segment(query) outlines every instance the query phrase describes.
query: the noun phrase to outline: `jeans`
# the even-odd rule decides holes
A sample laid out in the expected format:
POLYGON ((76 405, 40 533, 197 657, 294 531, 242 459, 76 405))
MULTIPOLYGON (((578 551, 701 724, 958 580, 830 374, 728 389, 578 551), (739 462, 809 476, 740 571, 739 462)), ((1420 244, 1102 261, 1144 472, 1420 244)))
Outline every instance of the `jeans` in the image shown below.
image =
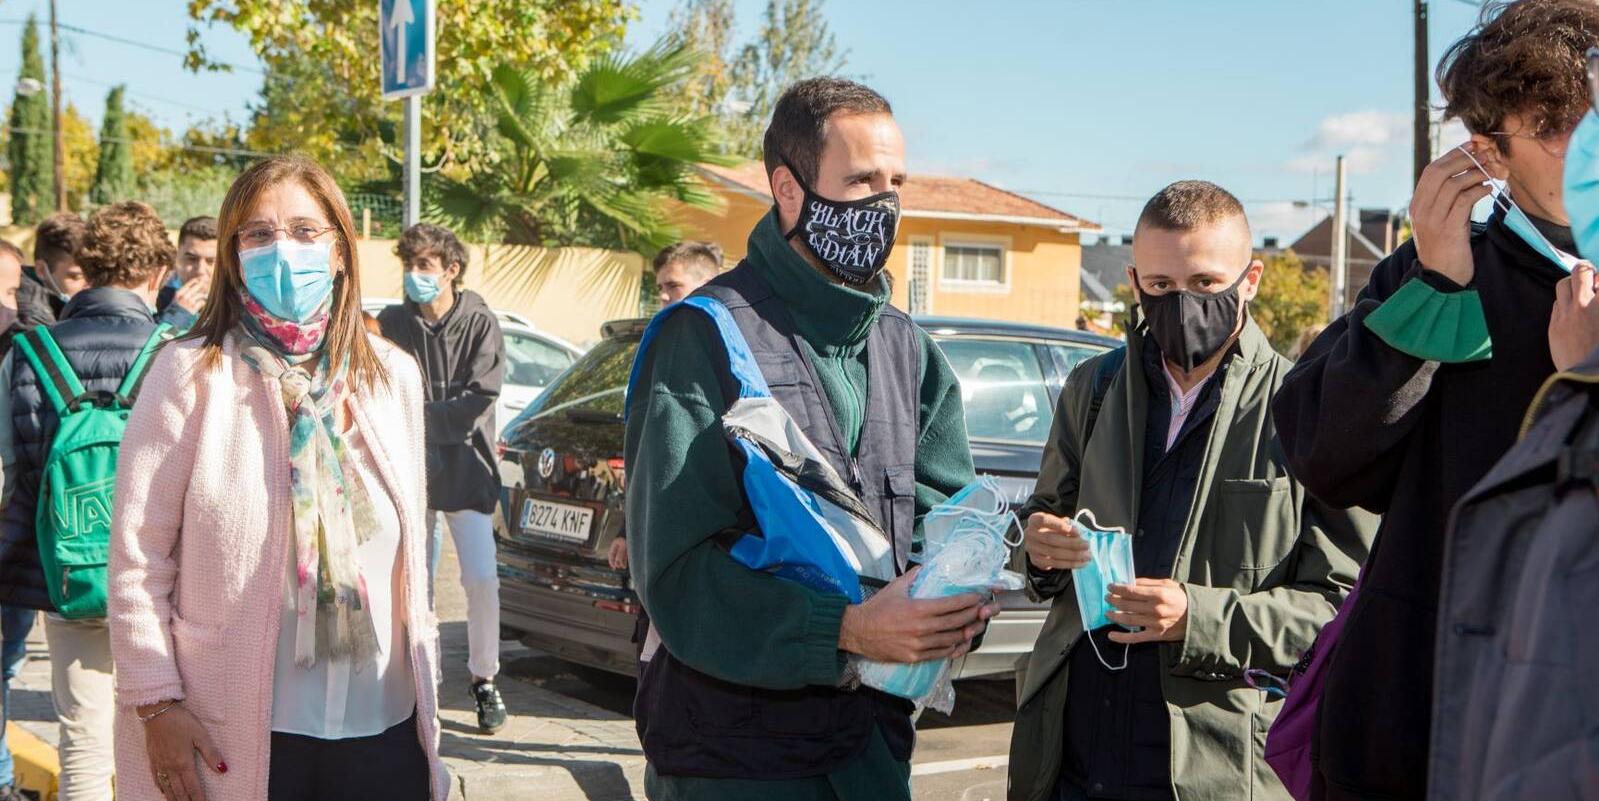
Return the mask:
POLYGON ((437 522, 438 516, 442 515, 450 530, 458 556, 462 584, 467 600, 469 654, 468 667, 475 679, 493 679, 499 671, 500 610, 496 544, 491 515, 473 511, 428 512, 427 529, 430 533, 430 568, 429 585, 431 589, 441 539, 437 522))
POLYGON ((5 738, 5 730, 9 717, 9 683, 16 676, 26 652, 26 641, 36 620, 37 614, 36 610, 3 605, 0 609, 0 674, 4 675, 0 682, 0 788, 14 783, 13 761, 11 752, 5 738))

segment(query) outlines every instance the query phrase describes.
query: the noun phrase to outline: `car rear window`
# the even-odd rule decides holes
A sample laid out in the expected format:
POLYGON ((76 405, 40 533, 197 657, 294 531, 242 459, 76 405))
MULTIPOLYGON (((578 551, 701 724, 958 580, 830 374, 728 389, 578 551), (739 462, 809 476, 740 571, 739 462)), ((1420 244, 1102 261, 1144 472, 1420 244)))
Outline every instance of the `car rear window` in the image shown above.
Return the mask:
MULTIPOLYGON (((606 339, 582 356, 536 400, 540 409, 548 409, 626 387, 639 341, 636 337, 606 339)), ((621 393, 616 393, 615 407, 619 413, 621 406, 621 393)))
POLYGON ((548 387, 559 374, 572 364, 574 358, 568 351, 537 337, 514 331, 506 331, 504 336, 506 349, 506 382, 517 386, 541 388, 548 387))
POLYGON ((937 340, 940 347, 955 370, 961 384, 969 438, 1017 442, 1041 445, 1046 442, 1051 423, 1052 407, 1037 349, 1030 343, 1017 341, 960 337, 937 340))

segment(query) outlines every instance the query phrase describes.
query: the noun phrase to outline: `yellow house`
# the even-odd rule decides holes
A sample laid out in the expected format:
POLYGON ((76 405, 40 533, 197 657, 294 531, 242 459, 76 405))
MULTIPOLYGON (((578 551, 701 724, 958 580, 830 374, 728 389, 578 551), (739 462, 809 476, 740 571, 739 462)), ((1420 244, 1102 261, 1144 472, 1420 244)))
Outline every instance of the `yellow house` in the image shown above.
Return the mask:
MULTIPOLYGON (((1077 318, 1080 298, 1081 233, 1101 231, 1097 224, 974 179, 913 174, 901 189, 902 218, 886 270, 893 276, 894 304, 914 314, 980 318, 1071 327, 1077 318)), ((726 202, 721 213, 685 207, 678 217, 693 235, 721 245, 731 266, 745 255, 748 233, 773 204, 763 164, 752 161, 733 167, 702 166, 701 171, 726 202)))

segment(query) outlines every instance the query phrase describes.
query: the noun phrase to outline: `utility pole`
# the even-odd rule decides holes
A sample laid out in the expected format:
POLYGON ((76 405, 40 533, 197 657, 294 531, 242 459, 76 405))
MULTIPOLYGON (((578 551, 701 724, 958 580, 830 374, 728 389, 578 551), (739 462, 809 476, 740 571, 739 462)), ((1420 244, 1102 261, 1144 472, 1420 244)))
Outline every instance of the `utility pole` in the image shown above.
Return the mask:
POLYGON ((61 77, 59 67, 59 35, 56 0, 50 0, 50 29, 52 84, 52 107, 54 186, 57 212, 68 211, 64 156, 64 140, 62 116, 62 96, 61 77))
POLYGON ((1430 71, 1428 29, 1428 6, 1426 0, 1415 0, 1414 43, 1415 74, 1414 79, 1414 155, 1413 186, 1419 183, 1423 171, 1432 160, 1430 92, 1430 71))
POLYGON ((1335 201, 1332 223, 1331 252, 1331 283, 1330 317, 1334 321, 1344 314, 1348 271, 1347 258, 1348 233, 1345 158, 1339 155, 1336 162, 1335 201))
POLYGON ((412 95, 404 98, 404 144, 405 148, 404 165, 404 226, 408 228, 420 222, 420 173, 421 121, 421 95, 412 95))

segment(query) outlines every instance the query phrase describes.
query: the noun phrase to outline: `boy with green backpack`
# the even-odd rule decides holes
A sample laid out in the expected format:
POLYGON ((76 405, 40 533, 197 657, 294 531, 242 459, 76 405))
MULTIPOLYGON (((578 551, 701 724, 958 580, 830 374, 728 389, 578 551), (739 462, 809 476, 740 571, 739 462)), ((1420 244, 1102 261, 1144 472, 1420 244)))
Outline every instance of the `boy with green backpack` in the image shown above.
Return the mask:
POLYGON ((52 696, 61 728, 61 801, 109 801, 112 797, 112 737, 114 697, 109 631, 105 622, 106 562, 114 504, 112 496, 120 438, 146 366, 170 330, 155 323, 152 310, 175 254, 160 218, 145 203, 125 202, 102 208, 91 217, 77 258, 91 286, 74 296, 55 325, 21 332, 0 368, 0 460, 4 467, 5 509, 0 518, 0 603, 43 610, 52 668, 52 696))

